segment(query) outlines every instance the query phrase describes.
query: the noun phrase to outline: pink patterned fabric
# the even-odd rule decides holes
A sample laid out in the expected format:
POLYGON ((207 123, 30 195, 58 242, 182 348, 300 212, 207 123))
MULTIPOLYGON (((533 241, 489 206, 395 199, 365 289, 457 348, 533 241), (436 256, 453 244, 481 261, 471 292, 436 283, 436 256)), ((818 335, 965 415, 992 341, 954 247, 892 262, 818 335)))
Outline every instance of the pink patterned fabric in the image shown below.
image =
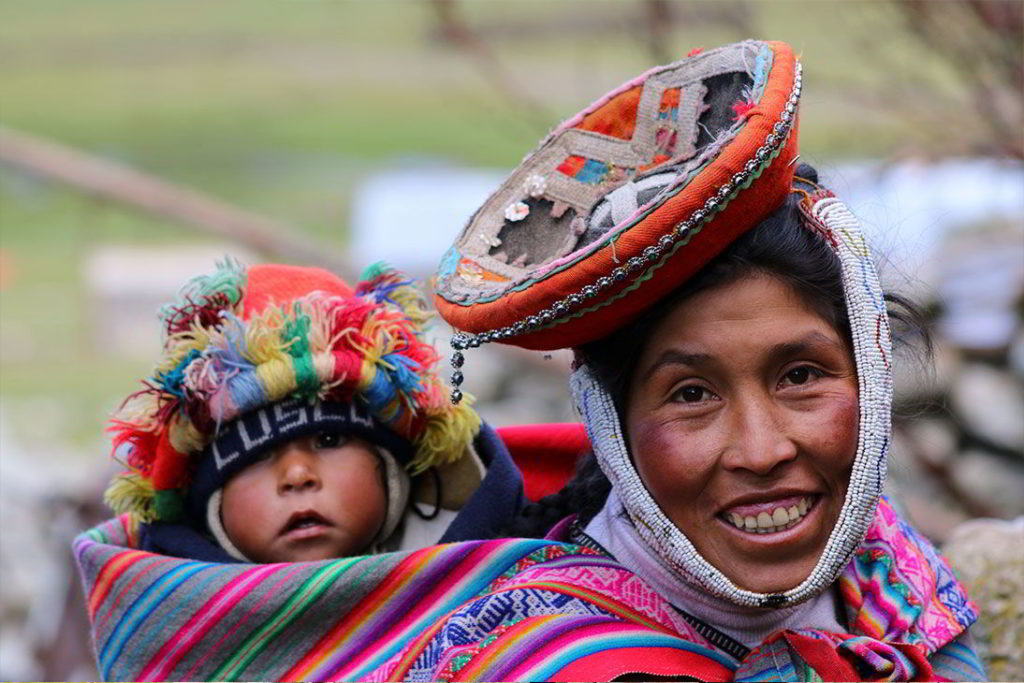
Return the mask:
POLYGON ((954 639, 977 619, 978 611, 946 562, 929 542, 921 536, 895 512, 887 500, 882 499, 877 508, 874 522, 865 539, 839 578, 840 589, 851 631, 878 639, 920 644, 930 654, 954 639))
POLYGON ((627 602, 635 610, 656 621, 663 626, 680 634, 689 640, 710 646, 704 637, 700 634, 672 608, 670 604, 648 584, 632 572, 624 571, 620 568, 584 567, 567 566, 563 568, 540 568, 523 572, 509 584, 528 583, 536 580, 557 581, 574 585, 627 602))

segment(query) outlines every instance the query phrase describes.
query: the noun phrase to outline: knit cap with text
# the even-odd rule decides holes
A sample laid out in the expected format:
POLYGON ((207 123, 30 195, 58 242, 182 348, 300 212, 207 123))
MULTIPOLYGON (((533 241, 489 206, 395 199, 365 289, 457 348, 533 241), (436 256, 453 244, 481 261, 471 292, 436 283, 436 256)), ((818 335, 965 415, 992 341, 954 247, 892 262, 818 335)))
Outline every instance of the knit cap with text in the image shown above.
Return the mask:
MULTIPOLYGON (((183 523, 204 528, 225 545, 209 503, 232 476, 250 464, 262 452, 293 439, 327 429, 360 436, 380 447, 392 463, 387 478, 404 481, 401 497, 408 498, 407 476, 466 460, 481 420, 469 406, 451 405, 448 388, 438 375, 439 356, 423 335, 429 315, 425 296, 405 276, 383 265, 369 267, 354 289, 324 269, 270 264, 247 267, 228 259, 213 273, 191 280, 175 302, 162 307, 163 355, 141 390, 128 397, 111 420, 114 457, 128 468, 114 478, 104 498, 117 513, 128 513, 133 524, 183 523)), ((388 533, 399 521, 405 500, 389 500, 388 533)))

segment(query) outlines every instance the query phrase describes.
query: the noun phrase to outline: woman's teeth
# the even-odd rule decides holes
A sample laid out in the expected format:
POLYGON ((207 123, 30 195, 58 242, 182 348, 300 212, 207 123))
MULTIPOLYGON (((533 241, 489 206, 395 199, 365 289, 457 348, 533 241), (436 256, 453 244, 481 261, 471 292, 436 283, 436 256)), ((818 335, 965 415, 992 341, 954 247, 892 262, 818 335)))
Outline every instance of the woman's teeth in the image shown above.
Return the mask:
POLYGON ((805 516, 812 506, 811 498, 803 497, 795 504, 785 507, 777 507, 771 510, 760 511, 757 515, 743 515, 734 512, 726 514, 726 519, 739 529, 752 533, 765 534, 779 532, 794 526, 805 516))

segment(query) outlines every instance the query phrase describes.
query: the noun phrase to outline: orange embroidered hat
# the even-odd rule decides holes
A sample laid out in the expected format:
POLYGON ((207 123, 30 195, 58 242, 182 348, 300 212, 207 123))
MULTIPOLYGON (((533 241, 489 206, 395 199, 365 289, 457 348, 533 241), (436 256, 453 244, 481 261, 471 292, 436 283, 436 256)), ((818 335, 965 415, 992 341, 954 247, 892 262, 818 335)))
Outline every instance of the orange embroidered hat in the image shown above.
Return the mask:
MULTIPOLYGON (((441 315, 459 332, 452 341, 456 351, 494 341, 542 350, 579 346, 618 329, 689 278, 734 240, 777 208, 788 194, 797 155, 797 109, 801 88, 800 68, 789 45, 778 42, 746 41, 689 56, 670 65, 657 67, 620 86, 553 130, 476 212, 443 259, 438 272, 435 303, 441 315)), ((459 368, 463 358, 457 352, 452 363, 459 368)))

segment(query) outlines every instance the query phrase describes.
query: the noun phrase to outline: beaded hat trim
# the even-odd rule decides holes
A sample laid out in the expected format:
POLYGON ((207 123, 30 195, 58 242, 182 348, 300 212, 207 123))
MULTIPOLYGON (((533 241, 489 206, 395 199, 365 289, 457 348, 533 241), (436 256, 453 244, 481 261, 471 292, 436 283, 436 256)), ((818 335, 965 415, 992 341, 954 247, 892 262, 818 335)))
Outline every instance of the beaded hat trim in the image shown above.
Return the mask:
MULTIPOLYGON (((739 163, 737 172, 709 189, 707 199, 695 210, 674 218, 668 226, 650 229, 650 243, 639 253, 623 259, 619 265, 584 282, 549 305, 501 327, 477 332, 458 331, 452 338, 453 402, 458 403, 462 396, 459 387, 463 381, 464 350, 490 342, 519 344, 533 348, 560 348, 546 339, 533 345, 521 341, 576 320, 575 329, 584 330, 589 326, 581 324, 590 315, 627 300, 629 295, 656 278, 663 267, 681 250, 689 244, 743 193, 771 168, 773 175, 770 185, 788 187, 790 175, 781 172, 776 161, 785 150, 790 164, 795 157, 797 108, 802 88, 802 66, 794 62, 788 94, 767 134, 739 163)), ((616 235, 628 228, 640 229, 645 218, 670 198, 690 188, 710 162, 722 153, 730 134, 737 134, 731 129, 718 144, 710 144, 701 157, 691 161, 684 167, 664 174, 673 178, 645 207, 589 245, 564 259, 551 261, 531 276, 543 278, 576 260, 589 256, 597 249, 615 248, 616 235)), ((460 320, 453 320, 453 306, 447 299, 460 300, 469 294, 459 294, 451 283, 458 270, 450 252, 441 266, 436 302, 442 315, 458 329, 460 320)), ((755 85, 763 90, 775 53, 767 44, 748 41, 721 50, 753 49, 757 57, 755 85)), ((729 236, 716 234, 708 238, 701 247, 705 262, 709 257, 711 241, 720 242, 718 249, 732 240, 729 236)), ((577 121, 578 117, 564 124, 542 143, 539 150, 577 121)), ((587 112, 592 112, 612 97, 623 93, 621 88, 592 106, 587 112)), ((602 213, 603 205, 597 204, 591 219, 595 224, 602 213)), ((763 214, 735 221, 755 225, 763 214)), ((485 300, 493 288, 482 288, 476 298, 485 300)), ((674 267, 667 270, 666 280, 678 277, 674 267)), ((606 187, 602 190, 611 197, 617 192, 606 187)), ((758 209, 764 214, 775 207, 762 207, 758 209)), ((690 266, 696 268, 699 264, 695 256, 690 266)), ((647 73, 636 81, 651 80, 647 73)), ((685 60, 662 70, 686 64, 685 60)), ((752 92, 748 96, 754 100, 760 93, 752 92)), ((613 206, 604 213, 615 214, 613 206)), ((470 229, 479 218, 474 216, 470 229)), ((528 165, 535 159, 528 156, 528 165)))
MULTIPOLYGON (((213 274, 196 278, 184 287, 177 301, 160 310, 164 334, 163 356, 141 390, 128 397, 111 420, 114 456, 128 468, 107 489, 106 500, 117 512, 132 512, 138 521, 176 521, 184 514, 184 498, 196 470, 197 460, 225 424, 254 410, 289 399, 336 402, 359 402, 376 421, 413 445, 409 468, 413 473, 462 458, 479 427, 479 416, 468 406, 453 406, 447 399, 448 390, 437 371, 439 356, 423 335, 429 315, 424 294, 399 272, 381 265, 368 268, 353 294, 341 280, 321 270, 311 281, 326 283, 331 291, 304 289, 302 295, 275 298, 275 287, 250 287, 248 268, 228 259, 213 274)), ((276 268, 300 276, 315 269, 276 268)))
POLYGON ((617 491, 639 534, 671 570, 713 594, 743 606, 776 607, 798 603, 820 594, 834 582, 868 532, 885 478, 890 430, 892 393, 890 332, 884 298, 870 253, 856 219, 843 203, 824 190, 806 197, 800 205, 809 229, 819 232, 837 253, 840 261, 858 378, 859 410, 858 441, 847 494, 836 524, 813 571, 800 585, 784 593, 764 594, 741 589, 699 554, 688 538, 665 515, 645 487, 630 458, 618 415, 610 395, 604 390, 584 363, 575 368, 570 381, 572 393, 598 460, 617 491))

